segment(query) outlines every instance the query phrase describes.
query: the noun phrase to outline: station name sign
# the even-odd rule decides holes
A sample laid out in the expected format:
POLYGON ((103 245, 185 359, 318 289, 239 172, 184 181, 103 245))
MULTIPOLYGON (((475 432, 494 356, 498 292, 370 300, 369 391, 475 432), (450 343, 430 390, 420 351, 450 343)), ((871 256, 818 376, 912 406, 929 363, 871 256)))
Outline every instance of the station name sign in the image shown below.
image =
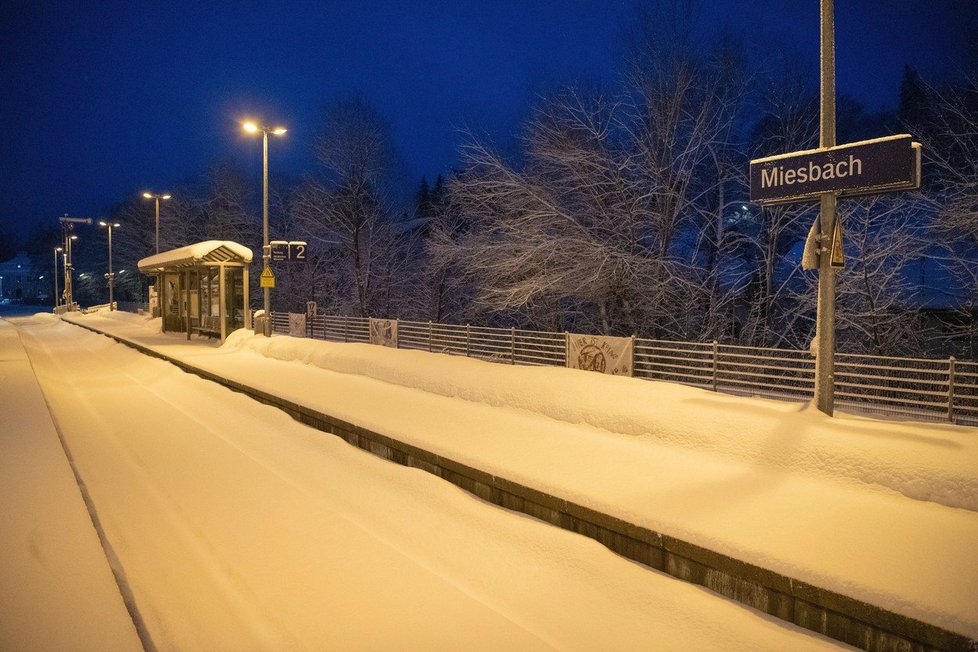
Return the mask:
POLYGON ((847 197, 918 188, 920 182, 921 148, 909 135, 896 135, 883 138, 846 144, 830 148, 809 150, 752 160, 750 164, 750 197, 752 202, 763 204, 784 203, 817 198, 823 193, 832 192, 847 197))

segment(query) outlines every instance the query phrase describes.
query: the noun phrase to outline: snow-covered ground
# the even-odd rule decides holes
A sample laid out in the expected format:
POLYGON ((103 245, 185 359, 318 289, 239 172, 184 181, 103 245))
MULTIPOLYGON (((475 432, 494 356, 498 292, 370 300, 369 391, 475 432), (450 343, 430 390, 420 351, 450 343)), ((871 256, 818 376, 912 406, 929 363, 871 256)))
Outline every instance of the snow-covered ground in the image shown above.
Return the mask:
POLYGON ((9 323, 0 318, 0 650, 137 650, 142 649, 103 551, 30 364, 16 331, 9 323))
POLYGON ((159 333, 159 324, 131 314, 104 314, 79 317, 84 322, 157 347, 196 365, 480 469, 704 547, 977 639, 978 633, 978 566, 973 545, 978 539, 978 430, 969 427, 877 420, 843 415, 834 419, 791 403, 726 396, 683 386, 553 368, 512 367, 452 356, 277 336, 267 340, 240 330, 222 347, 159 333))
MULTIPOLYGON (((11 464, 31 463, 34 483, 47 487, 66 482, 66 461, 57 468, 58 438, 28 381, 24 349, 118 561, 119 580, 134 597, 138 619, 158 649, 711 649, 777 650, 832 649, 836 644, 620 558, 593 541, 492 506, 424 472, 391 464, 297 423, 282 413, 57 319, 37 318, 17 322, 18 338, 0 321, 0 370, 18 359, 17 383, 3 382, 4 407, 16 413, 17 427, 0 430, 3 451, 45 440, 46 451, 0 458, 0 477, 6 478, 11 464)), ((1 531, 0 649, 125 649, 134 647, 132 629, 103 645, 19 645, 47 627, 69 627, 57 621, 62 608, 45 609, 34 621, 11 616, 10 605, 24 599, 40 604, 65 575, 74 575, 90 610, 126 618, 120 599, 109 588, 104 561, 87 564, 95 536, 77 494, 64 490, 51 498, 79 521, 64 534, 73 544, 49 549, 58 559, 31 562, 31 527, 1 531), (24 562, 29 572, 10 570, 24 562)), ((82 317, 87 321, 122 328, 202 361, 237 369, 249 379, 328 396, 344 379, 410 394, 424 404, 398 413, 404 397, 391 395, 391 405, 362 397, 353 405, 403 421, 430 407, 425 397, 455 405, 460 412, 440 415, 446 426, 470 430, 469 408, 506 413, 487 425, 508 427, 510 418, 554 421, 527 411, 491 407, 366 378, 273 359, 253 352, 241 336, 226 346, 192 345, 152 332, 152 323, 127 323, 124 315, 82 317), (287 370, 314 374, 293 377, 287 370)), ((2 494, 12 510, 30 509, 9 481, 2 494)))

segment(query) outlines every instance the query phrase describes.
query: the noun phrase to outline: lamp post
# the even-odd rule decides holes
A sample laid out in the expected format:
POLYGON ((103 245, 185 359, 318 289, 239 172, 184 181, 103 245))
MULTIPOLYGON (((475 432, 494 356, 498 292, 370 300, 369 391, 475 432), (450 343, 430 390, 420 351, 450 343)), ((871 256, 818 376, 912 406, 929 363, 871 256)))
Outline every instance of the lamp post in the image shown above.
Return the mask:
POLYGON ((54 308, 56 309, 59 307, 60 303, 58 296, 58 277, 57 273, 58 263, 57 259, 59 252, 63 251, 63 247, 55 247, 53 250, 53 268, 54 290, 54 308))
POLYGON ((112 270, 112 236, 113 228, 118 228, 120 224, 111 222, 99 221, 99 225, 108 228, 108 273, 104 276, 108 280, 109 294, 109 307, 110 311, 114 310, 114 299, 113 295, 114 283, 114 274, 112 270))
POLYGON ((171 198, 171 194, 167 193, 160 194, 156 193, 147 192, 142 192, 142 197, 146 199, 155 199, 155 253, 159 254, 159 232, 160 210, 160 200, 167 200, 171 198))
POLYGON ((64 265, 64 303, 70 311, 73 306, 72 269, 73 271, 72 258, 72 242, 78 239, 78 235, 72 235, 65 231, 65 242, 63 255, 64 265))
MULTIPOLYGON (((242 123, 243 129, 247 132, 253 134, 261 132, 263 137, 263 268, 267 268, 270 260, 268 214, 268 133, 279 136, 286 134, 287 129, 280 127, 273 127, 261 126, 251 121, 242 123)), ((270 309, 270 288, 266 286, 263 290, 263 308, 264 312, 263 327, 263 334, 268 338, 271 334, 270 309)))

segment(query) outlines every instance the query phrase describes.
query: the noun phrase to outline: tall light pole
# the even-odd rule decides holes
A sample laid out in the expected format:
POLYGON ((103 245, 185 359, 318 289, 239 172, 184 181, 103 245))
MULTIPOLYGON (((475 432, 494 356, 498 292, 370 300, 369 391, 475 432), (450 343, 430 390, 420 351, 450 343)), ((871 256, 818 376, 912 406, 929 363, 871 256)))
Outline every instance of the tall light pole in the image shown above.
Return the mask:
POLYGON ((111 222, 99 221, 99 225, 108 228, 108 273, 104 276, 108 280, 109 294, 109 309, 114 311, 114 299, 113 295, 114 283, 114 274, 112 270, 112 236, 113 228, 118 228, 120 224, 111 222))
POLYGON ((146 199, 155 199, 155 253, 159 254, 159 234, 160 212, 160 200, 167 200, 171 198, 171 194, 167 193, 160 194, 158 193, 152 193, 147 191, 142 193, 142 197, 146 199))
POLYGON ((59 307, 60 303, 58 296, 58 277, 57 273, 58 269, 58 253, 63 251, 63 247, 55 247, 53 250, 53 268, 54 290, 54 308, 56 309, 59 307))
POLYGON ((72 273, 73 269, 72 260, 72 242, 78 239, 78 235, 73 235, 66 231, 65 234, 65 242, 63 255, 64 265, 64 303, 71 311, 73 302, 72 273))
MULTIPOLYGON (((270 259, 268 213, 268 133, 279 136, 286 134, 287 129, 280 127, 273 127, 261 126, 251 121, 242 123, 243 128, 246 132, 254 134, 261 132, 263 137, 263 267, 267 269, 270 259)), ((270 309, 270 288, 266 286, 263 290, 263 307, 264 311, 263 328, 263 334, 268 338, 271 334, 270 309)))

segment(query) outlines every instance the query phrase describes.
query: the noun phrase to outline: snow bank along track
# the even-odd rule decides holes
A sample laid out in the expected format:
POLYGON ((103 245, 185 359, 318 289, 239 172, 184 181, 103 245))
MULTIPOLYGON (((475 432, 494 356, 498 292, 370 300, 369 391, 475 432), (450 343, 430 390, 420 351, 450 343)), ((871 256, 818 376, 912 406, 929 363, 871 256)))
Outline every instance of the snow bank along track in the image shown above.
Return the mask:
POLYGON ((592 538, 618 554, 691 583, 698 584, 755 609, 851 645, 876 652, 928 652, 932 650, 978 651, 977 641, 915 619, 768 570, 625 521, 455 461, 222 376, 209 372, 140 344, 67 319, 72 324, 106 336, 150 356, 165 360, 184 370, 282 410, 299 421, 395 463, 425 470, 487 501, 592 538))

